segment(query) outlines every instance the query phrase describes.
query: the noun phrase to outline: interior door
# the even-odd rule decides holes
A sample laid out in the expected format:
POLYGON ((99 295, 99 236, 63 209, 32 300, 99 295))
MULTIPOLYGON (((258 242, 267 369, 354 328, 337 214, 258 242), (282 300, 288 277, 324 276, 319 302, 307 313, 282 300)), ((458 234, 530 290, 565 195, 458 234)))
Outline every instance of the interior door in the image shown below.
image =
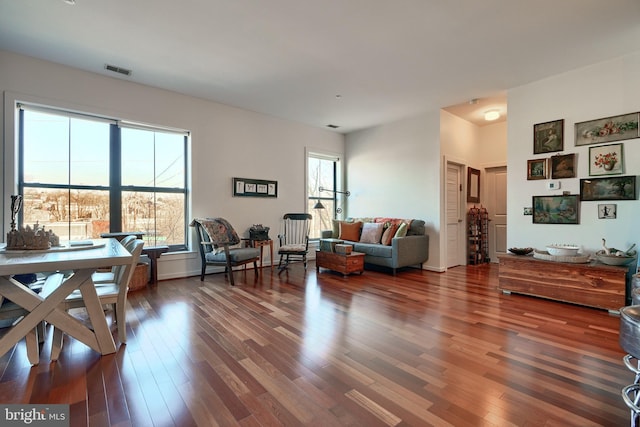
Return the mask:
POLYGON ((485 172, 487 185, 486 190, 487 209, 489 214, 489 255, 491 262, 498 262, 498 255, 507 254, 507 166, 487 168, 485 172))
POLYGON ((462 205, 462 166, 447 162, 446 207, 446 219, 447 227, 446 231, 447 247, 447 268, 463 264, 466 251, 464 246, 463 219, 461 209, 462 205))

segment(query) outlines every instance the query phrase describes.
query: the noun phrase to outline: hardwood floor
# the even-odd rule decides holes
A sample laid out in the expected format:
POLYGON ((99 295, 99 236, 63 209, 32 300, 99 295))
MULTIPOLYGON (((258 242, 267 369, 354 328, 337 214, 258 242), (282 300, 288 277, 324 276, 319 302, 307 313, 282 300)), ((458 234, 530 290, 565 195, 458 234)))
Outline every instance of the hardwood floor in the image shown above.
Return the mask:
POLYGON ((317 276, 312 262, 305 274, 301 264, 294 264, 279 276, 266 267, 256 280, 253 271, 236 272, 236 287, 230 287, 222 274, 208 275, 202 283, 198 277, 160 282, 156 288, 129 293, 128 342, 113 355, 103 357, 67 336, 58 363, 49 363, 51 329, 42 348, 40 365, 31 368, 23 341, 0 359, 0 403, 69 403, 72 426, 281 426, 511 426, 628 426, 629 416, 620 396, 620 389, 634 380, 624 366, 618 341, 619 319, 604 311, 517 295, 501 295, 497 290, 497 265, 458 267, 442 274, 412 269, 403 270, 395 277, 385 272, 369 271, 347 277, 321 269, 317 276))

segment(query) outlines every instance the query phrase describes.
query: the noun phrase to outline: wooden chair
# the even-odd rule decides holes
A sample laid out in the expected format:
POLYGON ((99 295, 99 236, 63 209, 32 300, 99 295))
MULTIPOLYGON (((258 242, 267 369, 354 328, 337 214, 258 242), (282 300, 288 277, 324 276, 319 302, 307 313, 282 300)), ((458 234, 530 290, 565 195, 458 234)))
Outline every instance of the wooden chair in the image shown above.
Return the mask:
POLYGON ((194 219, 190 225, 195 227, 197 232, 199 250, 202 264, 200 280, 204 280, 207 265, 220 266, 224 266, 232 287, 234 284, 233 267, 253 263, 256 277, 259 273, 257 262, 259 260, 260 252, 259 248, 231 248, 230 246, 236 245, 240 243, 240 238, 230 224, 223 218, 207 218, 203 219, 194 219))
MULTIPOLYGON (((94 284, 103 283, 113 283, 116 279, 116 273, 118 269, 118 266, 114 266, 110 271, 101 271, 95 272, 92 276, 92 280, 94 284)), ((129 235, 125 237, 119 242, 130 252, 132 252, 134 240, 138 239, 136 235, 129 235)))
POLYGON ((310 228, 310 222, 313 215, 306 213, 288 213, 283 216, 284 223, 282 234, 278 235, 280 246, 278 252, 280 258, 278 268, 281 271, 287 268, 291 257, 299 257, 303 262, 306 271, 307 265, 308 239, 310 228))
MULTIPOLYGON (((97 294, 100 301, 103 305, 111 304, 115 306, 115 321, 117 325, 119 339, 121 343, 126 343, 126 307, 128 287, 132 276, 141 254, 144 244, 143 240, 137 239, 133 239, 131 253, 133 258, 131 263, 123 266, 117 266, 115 274, 115 281, 108 283, 99 283, 95 285, 97 294)), ((65 299, 62 303, 66 311, 75 308, 84 307, 84 301, 79 290, 76 290, 65 299)), ((62 331, 58 328, 54 328, 51 356, 52 361, 57 360, 62 349, 63 335, 62 331)), ((46 284, 42 291, 46 291, 46 284)))

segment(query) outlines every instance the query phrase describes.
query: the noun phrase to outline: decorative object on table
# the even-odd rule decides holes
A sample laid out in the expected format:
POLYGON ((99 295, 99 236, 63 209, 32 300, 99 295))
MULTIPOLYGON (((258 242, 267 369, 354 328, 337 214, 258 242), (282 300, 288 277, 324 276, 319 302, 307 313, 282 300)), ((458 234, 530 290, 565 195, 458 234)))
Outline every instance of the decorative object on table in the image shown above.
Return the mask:
POLYGON ((266 180, 245 178, 233 178, 233 197, 254 197, 277 198, 277 181, 266 180))
POLYGON ((469 167, 467 169, 467 203, 480 203, 480 170, 469 167))
POLYGON ((596 252, 596 257, 599 262, 609 265, 618 265, 618 266, 627 264, 636 258, 635 243, 630 246, 626 251, 624 251, 611 247, 606 246, 606 239, 602 238, 602 249, 596 252))
POLYGON ((45 231, 44 226, 40 227, 37 222, 32 228, 27 225, 26 228, 20 227, 16 229, 16 218, 22 207, 23 199, 23 195, 11 195, 11 230, 7 233, 6 244, 6 250, 37 250, 48 249, 52 246, 59 246, 59 238, 54 234, 52 230, 45 231))
POLYGON ((553 255, 546 251, 534 250, 533 254, 533 258, 548 261, 581 264, 590 262, 590 256, 582 254, 570 255, 553 255))
POLYGON ((16 218, 22 206, 23 200, 23 196, 21 195, 11 195, 11 231, 16 230, 16 218))
POLYGON ((350 255, 352 252, 353 245, 343 244, 336 244, 335 247, 335 253, 347 255, 350 255))
POLYGON ((530 247, 525 247, 527 248, 509 248, 508 251, 516 255, 527 255, 533 252, 535 250, 534 249, 530 247))
POLYGON ((639 114, 638 112, 628 114, 587 121, 575 124, 575 145, 579 146, 618 141, 628 139, 636 138, 640 137, 638 128, 639 114))
POLYGON ((617 205, 615 204, 598 204, 598 218, 601 219, 616 219, 617 215, 617 205))
POLYGON ((270 227, 265 227, 261 224, 255 224, 250 227, 249 231, 250 239, 253 240, 257 240, 261 241, 264 240, 268 240, 270 239, 268 234, 270 229, 270 227))
POLYGON ((533 153, 538 154, 562 151, 564 146, 563 140, 564 130, 564 119, 553 121, 543 123, 535 124, 533 128, 534 134, 534 148, 533 153))
POLYGON ((591 178, 580 180, 580 200, 585 201, 612 200, 636 200, 636 176, 621 176, 619 177, 591 178))
POLYGON ((635 256, 636 252, 634 249, 636 245, 635 243, 630 246, 630 248, 625 251, 620 250, 615 248, 609 247, 606 246, 606 239, 602 238, 602 252, 606 255, 624 256, 627 255, 631 256, 635 256))
POLYGON ((7 241, 6 250, 43 250, 51 248, 51 246, 59 246, 59 238, 54 234, 52 230, 46 231, 43 226, 41 227, 36 223, 32 228, 29 226, 13 229, 7 233, 7 241))
POLYGON ((579 246, 570 244, 553 244, 546 247, 547 251, 550 255, 557 256, 577 256, 580 248, 579 246))
POLYGON ((547 163, 547 158, 543 159, 533 159, 527 161, 527 180, 538 180, 547 179, 548 170, 547 163))
POLYGON ((576 178, 575 152, 571 154, 557 155, 550 157, 551 167, 551 179, 576 178))
POLYGON ((623 159, 623 144, 613 144, 604 146, 589 147, 589 176, 622 174, 624 172, 623 159))
POLYGON ((533 223, 544 224, 579 224, 579 201, 578 195, 559 195, 557 196, 533 196, 533 223))
POLYGON ((343 244, 345 240, 330 238, 322 238, 321 240, 320 238, 320 243, 319 247, 321 251, 332 252, 336 252, 335 248, 337 244, 343 244))

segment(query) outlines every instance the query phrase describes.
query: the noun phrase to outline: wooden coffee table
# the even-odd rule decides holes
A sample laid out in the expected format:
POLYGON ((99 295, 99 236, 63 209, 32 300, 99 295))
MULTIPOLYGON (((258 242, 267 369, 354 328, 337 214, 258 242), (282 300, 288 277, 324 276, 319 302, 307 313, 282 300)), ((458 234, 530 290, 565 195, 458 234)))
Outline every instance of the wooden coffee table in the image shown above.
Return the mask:
POLYGON ((364 253, 354 252, 348 255, 325 251, 318 250, 316 253, 316 269, 318 273, 321 267, 342 273, 345 277, 351 273, 357 273, 362 274, 364 270, 364 253))

